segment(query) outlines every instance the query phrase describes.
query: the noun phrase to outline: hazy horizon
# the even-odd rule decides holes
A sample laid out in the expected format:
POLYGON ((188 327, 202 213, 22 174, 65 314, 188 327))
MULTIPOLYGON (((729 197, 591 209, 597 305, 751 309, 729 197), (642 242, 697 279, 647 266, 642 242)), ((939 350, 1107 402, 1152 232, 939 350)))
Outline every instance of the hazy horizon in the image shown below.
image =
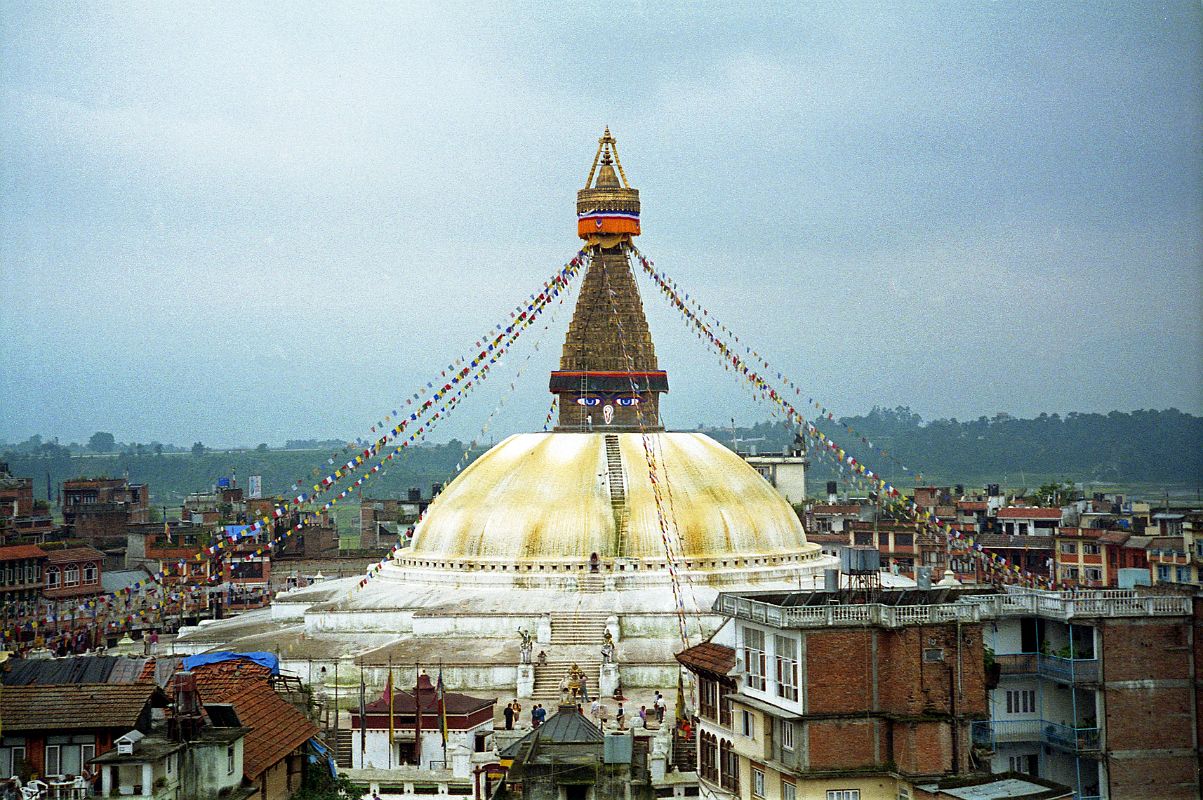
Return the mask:
MULTIPOLYGON (((0 271, 7 299, 0 320, 0 438, 17 443, 35 434, 83 443, 97 429, 127 441, 228 445, 365 435, 577 251, 573 202, 607 123, 644 208, 639 249, 837 417, 903 404, 926 419, 1172 408, 1203 415, 1203 9, 1189 0, 1167 3, 824 5, 811 9, 738 5, 720 15, 678 7, 570 5, 549 13, 532 6, 264 6, 11 3, 0 18, 0 271)), ((754 402, 641 278, 651 330, 672 387, 662 409, 671 428, 766 420, 770 409, 754 402)), ((543 427, 548 387, 571 308, 526 340, 432 438, 466 440, 543 427)))

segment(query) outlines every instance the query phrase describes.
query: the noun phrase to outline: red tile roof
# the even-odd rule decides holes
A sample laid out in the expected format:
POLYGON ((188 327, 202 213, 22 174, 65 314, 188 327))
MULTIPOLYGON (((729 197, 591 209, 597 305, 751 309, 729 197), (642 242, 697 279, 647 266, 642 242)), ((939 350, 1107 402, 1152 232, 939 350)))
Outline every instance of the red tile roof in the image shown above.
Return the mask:
POLYGON ((119 684, 40 684, 4 687, 0 695, 0 716, 5 732, 36 731, 47 733, 71 730, 120 729, 124 732, 135 727, 147 706, 158 691, 156 685, 145 683, 119 684))
POLYGON ((318 728, 303 714, 277 694, 268 681, 271 672, 269 668, 246 659, 239 659, 198 666, 193 671, 203 703, 232 703, 242 724, 252 729, 245 738, 244 773, 248 779, 254 780, 318 732, 318 728))
POLYGON ((829 504, 817 504, 812 507, 811 511, 815 514, 836 515, 855 515, 859 514, 859 506, 852 504, 835 505, 829 504))
POLYGON ((100 551, 92 547, 84 546, 82 547, 69 548, 62 550, 54 550, 46 552, 48 564, 57 564, 87 560, 103 560, 104 554, 100 551))
POLYGON ((5 561, 44 557, 47 553, 40 548, 34 545, 14 545, 16 546, 0 547, 0 561, 5 561))
MULTIPOLYGON (((444 706, 448 716, 462 716, 495 705, 496 700, 475 697, 463 693, 444 691, 444 706)), ((428 675, 420 675, 418 690, 420 691, 423 716, 437 707, 437 698, 436 689, 428 675)), ((393 696, 393 713, 415 715, 417 710, 415 693, 401 689, 395 689, 393 696)), ((366 706, 365 710, 370 713, 388 713, 389 702, 383 697, 366 706)))
POLYGON ((707 672, 717 676, 724 677, 735 667, 736 655, 733 649, 725 646, 709 642, 704 642, 677 653, 676 657, 677 661, 688 668, 707 672))
MULTIPOLYGON (((317 726, 280 696, 265 682, 251 681, 246 683, 241 692, 235 693, 226 700, 233 706, 243 726, 251 728, 245 739, 244 750, 244 775, 253 781, 318 733, 317 726)), ((202 698, 207 702, 211 702, 202 688, 202 698)))
POLYGON ((1008 507, 999 509, 997 515, 1001 519, 1027 519, 1058 520, 1062 519, 1062 511, 1058 508, 1024 507, 1008 507))
POLYGON ((988 504, 984 501, 959 501, 956 505, 959 510, 966 511, 983 511, 987 510, 988 504))

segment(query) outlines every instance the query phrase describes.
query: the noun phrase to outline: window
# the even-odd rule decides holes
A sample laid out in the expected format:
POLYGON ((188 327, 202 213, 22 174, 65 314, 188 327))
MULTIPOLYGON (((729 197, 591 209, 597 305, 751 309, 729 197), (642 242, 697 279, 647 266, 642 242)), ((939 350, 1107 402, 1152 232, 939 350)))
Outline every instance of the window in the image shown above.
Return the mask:
POLYGON ((1170 581, 1170 570, 1168 566, 1161 565, 1157 567, 1157 576, 1159 581, 1170 581))
POLYGON ((777 635, 775 639, 776 689, 777 696, 794 701, 798 700, 798 644, 793 638, 777 635))
POLYGON ((98 571, 95 562, 88 562, 83 569, 83 580, 84 584, 95 584, 97 581, 98 571))
POLYGON ((1190 583, 1190 570, 1186 567, 1178 567, 1176 571, 1176 580, 1180 583, 1190 583))
POLYGON ((914 543, 914 535, 911 533, 894 533, 894 545, 896 548, 901 547, 912 547, 914 543))
POLYGON ((765 773, 760 769, 753 767, 752 772, 752 795, 755 797, 765 797, 765 773))
POLYGON ((765 652, 764 633, 758 629, 750 628, 744 628, 744 651, 745 663, 748 676, 748 687, 763 691, 765 687, 766 659, 765 652))
POLYGON ((718 753, 717 740, 713 734, 703 732, 700 736, 699 760, 701 777, 711 782, 718 782, 717 757, 718 753))
POLYGON ((702 717, 709 720, 716 721, 718 717, 718 686, 715 681, 707 678, 701 678, 699 684, 699 712, 702 717))
POLYGON ((80 774, 87 761, 95 757, 95 737, 91 735, 58 735, 48 737, 44 757, 45 775, 71 775, 80 774))
POLYGON ((1066 580, 1077 580, 1079 576, 1079 571, 1077 567, 1062 567, 1062 577, 1066 580))
POLYGON ((751 712, 746 710, 741 710, 741 725, 740 732, 744 737, 751 738, 755 738, 755 718, 751 712))
POLYGON ((826 790, 826 800, 860 800, 860 789, 844 789, 842 790, 826 790))
POLYGON ((77 565, 71 564, 64 569, 64 586, 75 586, 79 584, 79 569, 77 565))
POLYGON ((168 754, 166 761, 166 772, 169 776, 173 773, 174 761, 174 754, 168 754))
POLYGON ((794 751, 794 726, 792 722, 786 721, 781 721, 780 737, 781 745, 784 750, 790 751, 794 751))
POLYGON ((730 688, 724 684, 719 684, 719 723, 729 729, 732 725, 732 706, 730 698, 730 688))
POLYGON ((925 648, 923 651, 923 661, 929 663, 936 663, 944 661, 944 652, 942 648, 925 648))
POLYGON ((782 790, 782 800, 797 800, 797 797, 795 784, 787 782, 783 779, 781 786, 782 790))
POLYGON ((1100 545, 1093 543, 1083 543, 1083 553, 1086 555, 1100 555, 1100 545))
POLYGON ((854 544, 858 546, 873 546, 874 544, 872 532, 856 532, 854 535, 854 544))
POLYGON ((45 573, 45 584, 47 588, 58 588, 60 580, 59 568, 55 566, 47 566, 45 573))
POLYGON ((4 737, 0 744, 0 777, 16 775, 20 773, 25 757, 26 750, 24 737, 4 737))
POLYGON ((1038 760, 1035 754, 1008 756, 1009 771, 1032 775, 1036 775, 1038 768, 1038 760))
POLYGON ((739 777, 739 760, 733 749, 731 741, 723 739, 719 746, 720 772, 720 786, 729 791, 738 794, 740 790, 739 777))
POLYGON ((47 745, 45 748, 44 761, 45 771, 46 775, 60 775, 61 759, 61 745, 47 745))
POLYGON ((1078 554, 1078 546, 1077 542, 1061 542, 1059 548, 1060 552, 1064 554, 1078 554))
POLYGON ((1035 690, 1026 689, 1024 690, 1007 690, 1005 694, 1006 696, 1006 710, 1008 714, 1022 714, 1035 713, 1036 709, 1036 694, 1035 690))
POLYGON ((235 747, 230 745, 227 749, 227 775, 233 775, 235 768, 235 747))
POLYGON ((1084 571, 1085 578, 1089 581, 1102 581, 1102 572, 1101 568, 1086 568, 1084 571))

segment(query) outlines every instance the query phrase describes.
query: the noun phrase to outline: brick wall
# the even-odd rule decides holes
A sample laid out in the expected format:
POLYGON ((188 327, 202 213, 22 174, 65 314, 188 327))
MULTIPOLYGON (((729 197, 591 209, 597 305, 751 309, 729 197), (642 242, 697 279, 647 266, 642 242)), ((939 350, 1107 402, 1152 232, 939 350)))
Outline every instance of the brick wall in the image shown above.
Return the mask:
POLYGON ((809 757, 809 769, 818 771, 825 770, 854 769, 876 765, 878 761, 875 755, 875 744, 879 723, 876 719, 855 719, 817 720, 807 722, 804 727, 807 738, 806 746, 809 757))
POLYGON ((1112 798, 1199 798, 1199 759, 1196 747, 1198 699, 1192 668, 1201 655, 1197 641, 1191 645, 1192 627, 1177 620, 1137 619, 1129 620, 1106 620, 1101 624, 1106 730, 1107 768, 1112 798))

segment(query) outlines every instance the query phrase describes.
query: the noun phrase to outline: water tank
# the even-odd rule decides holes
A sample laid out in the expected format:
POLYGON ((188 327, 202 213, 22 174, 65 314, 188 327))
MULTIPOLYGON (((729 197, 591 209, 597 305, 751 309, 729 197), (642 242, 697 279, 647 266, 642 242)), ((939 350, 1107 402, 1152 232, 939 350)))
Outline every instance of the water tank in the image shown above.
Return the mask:
POLYGON ((416 502, 421 500, 421 493, 420 488, 416 487, 412 487, 408 489, 407 497, 408 501, 412 502, 416 502))
POLYGON ((999 485, 1000 484, 987 484, 987 495, 990 497, 997 497, 1001 495, 999 485))
POLYGON ((828 481, 826 484, 826 491, 829 496, 837 494, 837 481, 828 481))
POLYGON ((605 764, 632 764, 633 750, 633 735, 617 734, 612 733, 605 736, 603 759, 605 764))
POLYGON ((1118 571, 1118 588, 1130 590, 1138 586, 1148 586, 1151 582, 1149 570, 1144 568, 1120 568, 1118 571))
POLYGON ((840 573, 839 569, 833 568, 828 568, 824 570, 824 590, 827 592, 838 592, 840 587, 840 573))
POLYGON ((925 566, 919 566, 916 571, 916 578, 917 588, 923 590, 927 590, 932 588, 932 572, 931 567, 925 566))
POLYGON ((881 565, 880 552, 876 547, 862 546, 843 546, 840 551, 841 571, 850 574, 860 574, 878 571, 881 565))

